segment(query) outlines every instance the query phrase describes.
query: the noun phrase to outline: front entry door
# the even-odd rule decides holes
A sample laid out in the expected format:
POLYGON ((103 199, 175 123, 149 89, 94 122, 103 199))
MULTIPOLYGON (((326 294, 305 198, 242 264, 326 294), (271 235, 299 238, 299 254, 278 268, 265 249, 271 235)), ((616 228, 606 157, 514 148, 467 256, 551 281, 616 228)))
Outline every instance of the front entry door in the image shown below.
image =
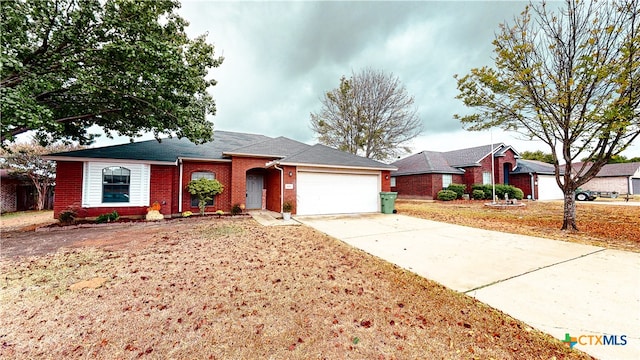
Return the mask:
POLYGON ((261 209, 262 207, 263 176, 256 174, 247 174, 246 181, 246 209, 261 209))

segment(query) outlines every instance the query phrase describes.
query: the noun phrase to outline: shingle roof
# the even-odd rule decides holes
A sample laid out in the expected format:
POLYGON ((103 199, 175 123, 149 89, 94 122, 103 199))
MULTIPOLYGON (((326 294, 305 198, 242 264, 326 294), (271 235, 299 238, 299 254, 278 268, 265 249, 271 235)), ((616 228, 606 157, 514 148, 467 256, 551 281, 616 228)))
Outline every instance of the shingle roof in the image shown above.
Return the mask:
POLYGON ((510 146, 499 143, 500 144, 486 145, 444 152, 427 151, 423 151, 419 153, 397 161, 392 164, 398 167, 398 171, 394 172, 394 175, 404 175, 426 173, 439 173, 462 174, 465 172, 460 168, 480 166, 480 161, 491 154, 492 148, 496 156, 503 156, 508 150, 512 150, 518 157, 518 153, 510 146))
POLYGON ((400 176, 403 175, 426 173, 440 173, 463 174, 465 171, 450 166, 444 156, 443 153, 431 151, 422 151, 422 152, 412 155, 397 161, 392 164, 399 169, 392 174, 400 176))
MULTIPOLYGON (((530 173, 545 174, 555 174, 555 170, 553 165, 548 163, 543 162, 534 160, 517 159, 517 165, 515 169, 510 174, 526 174, 530 173)), ((561 174, 563 174, 563 170, 561 168, 561 174)))
POLYGON ((603 166, 596 176, 599 177, 604 177, 627 176, 632 176, 640 172, 640 162, 633 162, 631 163, 625 163, 607 164, 603 166))
POLYGON ((186 139, 164 139, 160 142, 154 140, 111 146, 51 154, 47 157, 57 160, 73 158, 80 159, 107 159, 167 162, 175 163, 178 158, 211 160, 220 159, 228 159, 229 155, 248 155, 282 159, 282 163, 318 165, 341 167, 353 167, 395 170, 394 166, 334 149, 323 145, 309 145, 284 137, 272 138, 260 135, 221 131, 214 131, 214 141, 199 145, 193 143, 186 139))
POLYGON ((500 144, 486 145, 463 149, 445 152, 442 153, 444 157, 448 162, 450 166, 457 167, 477 166, 481 160, 490 154, 492 149, 498 153, 500 147, 504 147, 504 143, 498 143, 500 144))
POLYGON ((255 143, 264 141, 271 138, 261 135, 219 131, 214 131, 214 141, 203 144, 197 145, 187 139, 167 138, 160 141, 152 140, 126 144, 95 148, 51 154, 49 156, 53 157, 90 158, 156 161, 174 162, 179 158, 210 159, 224 159, 223 152, 228 151, 255 143))
POLYGON ((302 165, 300 164, 311 165, 338 166, 365 168, 382 169, 395 170, 395 166, 386 164, 367 158, 355 155, 331 148, 320 144, 316 144, 298 153, 283 158, 279 163, 286 165, 302 165))
POLYGON ((310 145, 294 140, 280 136, 276 138, 270 138, 264 141, 238 148, 225 152, 226 154, 241 155, 258 155, 268 157, 275 157, 280 158, 300 152, 308 149, 310 145))

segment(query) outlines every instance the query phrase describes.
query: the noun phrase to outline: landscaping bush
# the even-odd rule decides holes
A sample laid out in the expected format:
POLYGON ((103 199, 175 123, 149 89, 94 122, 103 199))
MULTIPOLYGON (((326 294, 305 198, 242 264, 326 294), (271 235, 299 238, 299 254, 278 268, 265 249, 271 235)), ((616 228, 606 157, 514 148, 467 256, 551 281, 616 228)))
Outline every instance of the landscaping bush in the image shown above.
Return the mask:
POLYGON ((106 223, 114 221, 117 221, 120 217, 118 213, 114 210, 112 213, 108 213, 99 215, 96 219, 96 223, 106 223))
POLYGON ((191 180, 187 185, 187 189, 189 193, 196 196, 198 200, 198 206, 200 210, 200 214, 204 215, 207 202, 213 199, 215 195, 222 193, 224 189, 223 185, 216 179, 198 178, 200 179, 191 180))
POLYGON ((472 198, 475 200, 481 200, 485 198, 485 193, 484 191, 480 189, 477 189, 472 191, 472 198))
POLYGON ((448 201, 455 200, 457 197, 457 193, 451 190, 442 190, 437 193, 437 199, 443 201, 448 201))
POLYGON ((472 191, 476 191, 477 190, 482 191, 484 195, 482 199, 492 199, 492 187, 493 186, 489 185, 476 184, 472 186, 472 191))
POLYGON ((466 185, 460 184, 451 184, 445 189, 447 190, 454 191, 457 195, 457 199, 461 199, 466 190, 466 185))
POLYGON ((240 205, 238 204, 234 204, 231 210, 231 214, 233 215, 237 215, 242 213, 242 209, 240 205))
POLYGON ((69 225, 74 223, 77 216, 78 215, 76 211, 72 209, 68 209, 61 212, 58 216, 59 222, 65 225, 69 225))
MULTIPOLYGON (((498 200, 503 200, 505 193, 508 194, 509 199, 523 200, 524 194, 521 189, 510 185, 499 184, 495 184, 495 194, 498 200)), ((493 191, 492 185, 488 184, 485 185, 477 184, 472 186, 473 191, 479 190, 483 191, 484 195, 484 199, 492 199, 493 191)), ((473 199, 476 199, 475 195, 473 199)))

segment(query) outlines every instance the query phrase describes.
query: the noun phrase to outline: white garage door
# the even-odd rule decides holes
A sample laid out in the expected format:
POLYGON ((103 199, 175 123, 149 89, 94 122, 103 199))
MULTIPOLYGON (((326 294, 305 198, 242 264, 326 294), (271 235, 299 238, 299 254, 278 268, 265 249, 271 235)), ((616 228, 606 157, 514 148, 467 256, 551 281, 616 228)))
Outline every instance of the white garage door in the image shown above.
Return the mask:
POLYGON ((537 200, 548 200, 563 199, 564 196, 562 191, 556 183, 555 176, 551 175, 538 175, 538 189, 537 200))
POLYGON ((379 173, 373 174, 353 174, 318 172, 303 171, 299 170, 297 174, 297 215, 308 215, 380 212, 380 184, 379 173))

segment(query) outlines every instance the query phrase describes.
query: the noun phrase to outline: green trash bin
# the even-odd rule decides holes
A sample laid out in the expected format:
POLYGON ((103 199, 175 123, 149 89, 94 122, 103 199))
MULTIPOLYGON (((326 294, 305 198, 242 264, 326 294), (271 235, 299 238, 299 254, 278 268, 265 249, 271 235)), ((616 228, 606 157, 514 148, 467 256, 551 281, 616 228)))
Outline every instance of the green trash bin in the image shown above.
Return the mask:
POLYGON ((380 193, 381 201, 381 212, 385 214, 393 214, 395 209, 395 200, 397 197, 397 192, 382 192, 380 193))

